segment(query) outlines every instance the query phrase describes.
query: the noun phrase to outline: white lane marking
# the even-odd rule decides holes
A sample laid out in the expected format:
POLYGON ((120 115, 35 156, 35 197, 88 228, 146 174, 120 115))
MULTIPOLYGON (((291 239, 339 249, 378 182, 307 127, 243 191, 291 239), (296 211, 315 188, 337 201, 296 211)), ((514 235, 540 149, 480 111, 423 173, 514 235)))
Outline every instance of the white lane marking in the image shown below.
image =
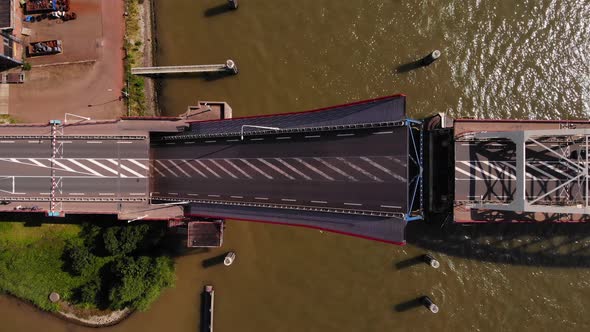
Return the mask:
POLYGON ((294 199, 281 199, 281 201, 291 202, 295 202, 298 200, 294 199))
MULTIPOLYGON (((120 173, 100 163, 93 159, 87 159, 87 160, 96 165, 114 174, 118 175, 120 173)), ((121 175, 121 177, 125 177, 127 176, 121 175)))
POLYGON ((191 196, 199 196, 199 194, 195 194, 190 193, 190 194, 187 195, 191 196))
POLYGON ((269 200, 269 198, 263 197, 256 197, 253 199, 260 200, 269 200))
POLYGON ((487 161, 480 161, 483 163, 496 170, 497 171, 502 173, 512 178, 512 179, 516 179, 516 176, 508 172, 497 166, 492 164, 491 162, 487 161))
POLYGON ((205 141, 205 143, 214 143, 217 141, 215 140, 209 140, 205 141))
POLYGON ((530 164, 527 164, 526 166, 533 169, 542 174, 553 180, 557 180, 557 178, 535 166, 530 164))
POLYGON ((499 180, 499 178, 493 174, 488 172, 482 168, 479 167, 474 165, 470 162, 468 162, 462 161, 461 163, 472 168, 477 171, 481 172, 483 174, 488 176, 492 179, 495 180, 499 180))
POLYGON ((151 165, 152 169, 156 171, 160 176, 165 177, 167 176, 159 170, 156 166, 154 162, 152 160, 151 165))
POLYGON ((326 174, 322 171, 311 165, 305 161, 299 158, 294 158, 294 160, 295 160, 307 167, 309 169, 313 171, 327 179, 331 181, 335 181, 334 178, 333 178, 326 174))
MULTIPOLYGON (((106 159, 110 162, 116 165, 126 171, 140 178, 145 178, 145 175, 139 173, 131 169, 119 162, 112 159, 106 159)), ((126 177, 128 176, 124 176, 121 173, 122 177, 126 177)))
POLYGON ((131 144, 134 142, 130 141, 118 141, 117 144, 131 144))
POLYGON ((245 176, 249 179, 252 179, 252 177, 236 165, 234 163, 227 159, 225 159, 226 164, 227 163, 239 172, 245 176))
POLYGON ((244 197, 242 196, 229 196, 232 198, 241 199, 244 197))
POLYGON ((179 194, 174 192, 169 192, 168 194, 171 195, 176 196, 179 194))
POLYGON ((261 141, 265 139, 263 138, 254 138, 250 139, 250 141, 261 141))
POLYGON ((344 205, 353 206, 362 206, 362 204, 358 203, 343 203, 344 205))
POLYGON ((29 158, 28 160, 41 167, 48 167, 37 160, 35 159, 31 159, 29 158))
POLYGON ((188 141, 190 142, 184 142, 184 144, 194 144, 197 142, 193 141, 188 141))
POLYGON ((280 158, 274 158, 292 171, 303 177, 304 179, 308 180, 312 180, 311 178, 297 169, 293 166, 282 159, 280 158))
POLYGON ((71 172, 79 173, 65 165, 61 163, 55 159, 54 158, 53 163, 57 165, 61 168, 66 171, 71 172))
POLYGON ((320 135, 310 135, 306 136, 303 137, 307 138, 319 138, 322 136, 320 135))
POLYGON ((71 159, 69 158, 65 160, 67 160, 76 165, 97 176, 102 177, 104 177, 105 176, 100 173, 99 173, 74 159, 71 159))
POLYGON ((210 160, 213 164, 232 177, 232 178, 237 179, 238 177, 232 173, 228 171, 225 167, 215 160, 210 160))
POLYGON ((312 200, 311 203, 322 204, 327 204, 327 201, 318 201, 312 200))
POLYGON ((173 142, 169 142, 164 144, 170 145, 174 145, 177 144, 173 142))
POLYGON ((113 196, 116 194, 114 193, 99 193, 99 196, 113 196))
POLYGON ((195 159, 196 162, 204 168, 215 176, 215 177, 220 178, 222 177, 220 175, 205 164, 202 161, 195 159))
MULTIPOLYGON (((516 167, 507 162, 503 161, 501 163, 511 168, 516 171, 516 167)), ((538 180, 540 179, 535 176, 534 176, 528 172, 526 172, 526 176, 527 176, 533 179, 534 180, 538 180)))
POLYGON ((29 140, 28 143, 35 143, 35 144, 39 143, 39 141, 35 141, 29 140))
POLYGON ((129 193, 129 195, 134 196, 142 196, 147 194, 144 193, 129 193))
POLYGON ((378 169, 388 174, 396 179, 401 182, 406 183, 407 179, 395 173, 378 163, 367 157, 360 157, 360 158, 373 166, 378 169))
POLYGON ((257 158, 257 160, 258 160, 274 170, 291 180, 295 180, 295 178, 291 176, 287 173, 282 170, 266 160, 265 160, 261 158, 257 158))
POLYGON ((160 160, 156 160, 154 161, 161 165, 163 168, 174 176, 176 177, 180 177, 179 176, 176 172, 173 171, 168 167, 161 161, 160 160))
POLYGON ((144 169, 147 170, 149 169, 149 167, 141 163, 134 159, 125 159, 144 169))
POLYGON ((84 193, 69 193, 69 195, 73 195, 74 197, 74 195, 77 196, 83 196, 86 194, 84 193))
MULTIPOLYGON (((545 166, 551 169, 556 172, 556 173, 565 175, 569 179, 570 179, 574 176, 571 176, 562 170, 560 170, 556 168, 555 167, 550 165, 549 163, 541 161, 540 163, 545 166)), ((528 165, 530 165, 529 163, 528 165)))
POLYGON ((272 180, 273 178, 273 177, 269 175, 253 164, 247 160, 245 159, 238 159, 241 161, 258 172, 264 176, 268 179, 272 180))
POLYGON ((0 141, 0 143, 15 143, 15 141, 7 141, 4 140, 0 141))
POLYGON ((344 137, 353 136, 356 134, 352 133, 349 133, 345 134, 338 134, 335 136, 340 137, 344 137))
POLYGON ((220 197, 220 195, 216 195, 210 194, 206 196, 210 197, 220 197))
POLYGON ((50 193, 38 193, 41 195, 50 195, 50 193))
POLYGON ((393 131, 381 131, 380 132, 376 132, 372 133, 375 135, 386 134, 393 134, 393 131))
POLYGON ((101 144, 104 142, 100 141, 86 141, 87 144, 101 144))
POLYGON ((321 158, 316 158, 318 157, 314 158, 314 159, 320 162, 326 166, 349 179, 351 181, 357 182, 358 180, 353 176, 348 174, 342 170, 335 166, 329 163, 321 158))
POLYGON ((203 177, 206 178, 208 178, 205 174, 191 164, 191 160, 183 160, 186 165, 193 170, 203 177))
POLYGON ((366 176, 372 179, 377 182, 382 182, 384 181, 371 173, 356 165, 342 157, 340 157, 336 158, 350 167, 361 173, 366 176))
POLYGON ((238 142, 241 140, 237 139, 228 139, 230 140, 226 140, 226 142, 238 142))
POLYGON ((171 164, 179 170, 186 176, 188 177, 192 177, 189 173, 185 171, 178 165, 172 160, 168 160, 170 164, 171 164))
POLYGON ((455 170, 476 180, 482 180, 482 178, 479 178, 479 177, 461 169, 457 166, 456 165, 455 170))
POLYGON ((60 143, 68 144, 73 143, 72 141, 60 141, 60 143))
POLYGON ((382 205, 380 206, 383 208, 397 209, 401 209, 401 206, 384 205, 382 205))
POLYGON ((285 140, 293 138, 291 137, 277 137, 274 139, 279 140, 285 140))

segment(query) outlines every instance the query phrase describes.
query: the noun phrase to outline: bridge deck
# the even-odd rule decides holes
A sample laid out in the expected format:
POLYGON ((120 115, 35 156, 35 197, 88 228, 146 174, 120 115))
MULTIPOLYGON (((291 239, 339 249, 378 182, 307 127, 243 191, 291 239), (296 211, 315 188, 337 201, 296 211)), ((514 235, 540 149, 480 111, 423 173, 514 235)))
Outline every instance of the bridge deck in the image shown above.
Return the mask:
MULTIPOLYGON (((516 164, 516 146, 512 141, 504 139, 482 140, 470 140, 470 135, 476 132, 539 130, 573 128, 590 128, 590 123, 583 121, 562 122, 558 121, 499 121, 455 120, 455 201, 454 216, 456 222, 512 222, 525 221, 529 222, 544 221, 586 221, 588 216, 568 214, 501 211, 471 208, 470 204, 483 202, 490 203, 508 203, 514 199, 517 179, 516 164)), ((580 149, 580 143, 552 141, 542 145, 529 141, 525 145, 526 164, 525 171, 525 194, 528 201, 539 199, 539 203, 558 205, 562 204, 583 203, 586 199, 585 189, 586 185, 585 180, 575 181, 575 177, 580 173, 580 168, 574 166, 578 164, 583 166, 585 162, 574 152, 580 149)))

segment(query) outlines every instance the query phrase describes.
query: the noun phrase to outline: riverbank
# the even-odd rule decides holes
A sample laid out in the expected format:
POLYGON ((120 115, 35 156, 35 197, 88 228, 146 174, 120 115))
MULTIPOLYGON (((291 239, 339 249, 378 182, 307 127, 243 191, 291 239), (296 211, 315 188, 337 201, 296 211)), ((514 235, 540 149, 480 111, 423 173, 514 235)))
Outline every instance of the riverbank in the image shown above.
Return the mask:
POLYGON ((125 53, 124 64, 127 95, 127 115, 138 116, 153 116, 158 115, 157 98, 154 80, 131 74, 131 68, 145 66, 154 66, 153 61, 154 39, 152 38, 154 30, 153 19, 152 1, 125 0, 125 39, 124 43, 125 53))

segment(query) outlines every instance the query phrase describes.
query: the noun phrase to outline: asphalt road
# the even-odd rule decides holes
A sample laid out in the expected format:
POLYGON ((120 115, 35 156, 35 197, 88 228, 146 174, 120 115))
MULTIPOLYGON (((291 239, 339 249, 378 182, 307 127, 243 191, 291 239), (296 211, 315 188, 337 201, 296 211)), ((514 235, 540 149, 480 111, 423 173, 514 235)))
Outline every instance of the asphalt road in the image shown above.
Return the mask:
POLYGON ((40 141, 26 140, 4 140, 0 145, 2 153, 0 160, 0 197, 7 198, 48 197, 51 191, 51 169, 54 168, 56 178, 61 179, 58 189, 62 192, 57 196, 85 198, 126 197, 130 198, 147 197, 148 177, 148 145, 147 140, 63 140, 63 154, 51 164, 51 142, 47 140, 40 141))
POLYGON ((256 136, 249 136, 242 142, 238 138, 206 139, 152 144, 151 153, 152 179, 151 188, 152 196, 162 198, 204 200, 220 202, 236 202, 252 204, 262 203, 280 206, 294 206, 357 211, 406 212, 408 192, 407 166, 407 127, 299 134, 256 136))

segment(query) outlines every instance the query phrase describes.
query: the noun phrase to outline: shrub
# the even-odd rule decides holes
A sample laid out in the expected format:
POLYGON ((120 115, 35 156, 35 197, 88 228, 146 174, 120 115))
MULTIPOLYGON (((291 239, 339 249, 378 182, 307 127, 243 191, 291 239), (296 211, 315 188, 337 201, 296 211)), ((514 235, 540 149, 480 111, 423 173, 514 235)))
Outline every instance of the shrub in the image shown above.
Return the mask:
POLYGON ((100 279, 93 279, 93 280, 83 285, 79 290, 80 294, 80 303, 94 305, 97 303, 98 295, 100 291, 100 279))
POLYGON ((109 227, 103 236, 104 240, 105 248, 112 256, 121 255, 127 255, 137 250, 143 242, 150 228, 149 225, 144 224, 138 225, 123 227, 109 227))

